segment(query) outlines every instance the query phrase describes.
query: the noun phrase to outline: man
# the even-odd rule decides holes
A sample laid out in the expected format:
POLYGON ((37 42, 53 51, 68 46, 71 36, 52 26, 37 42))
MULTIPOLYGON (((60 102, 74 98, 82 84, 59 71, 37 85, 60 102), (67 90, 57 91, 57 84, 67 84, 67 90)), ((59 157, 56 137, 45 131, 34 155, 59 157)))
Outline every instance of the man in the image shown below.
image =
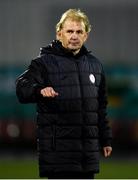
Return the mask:
POLYGON ((57 40, 53 41, 50 45, 41 49, 40 56, 33 60, 32 61, 28 69, 16 80, 16 90, 20 103, 37 103, 37 119, 38 135, 39 167, 40 177, 57 178, 93 178, 95 173, 99 173, 99 152, 101 148, 105 157, 110 156, 112 150, 111 143, 111 133, 106 116, 106 108, 107 102, 106 95, 105 78, 102 66, 98 59, 91 54, 84 46, 84 44, 88 37, 91 27, 87 16, 79 10, 74 9, 70 9, 64 13, 56 27, 56 32, 57 40))

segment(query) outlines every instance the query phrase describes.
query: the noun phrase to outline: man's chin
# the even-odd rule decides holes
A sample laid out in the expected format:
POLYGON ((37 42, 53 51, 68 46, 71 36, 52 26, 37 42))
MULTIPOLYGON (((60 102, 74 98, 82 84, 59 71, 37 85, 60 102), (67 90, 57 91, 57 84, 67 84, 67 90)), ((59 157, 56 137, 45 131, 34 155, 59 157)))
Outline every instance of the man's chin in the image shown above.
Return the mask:
POLYGON ((74 52, 80 50, 80 47, 73 47, 69 48, 70 51, 74 52))
POLYGON ((71 52, 75 55, 76 54, 80 51, 80 47, 79 49, 70 49, 70 53, 71 52))

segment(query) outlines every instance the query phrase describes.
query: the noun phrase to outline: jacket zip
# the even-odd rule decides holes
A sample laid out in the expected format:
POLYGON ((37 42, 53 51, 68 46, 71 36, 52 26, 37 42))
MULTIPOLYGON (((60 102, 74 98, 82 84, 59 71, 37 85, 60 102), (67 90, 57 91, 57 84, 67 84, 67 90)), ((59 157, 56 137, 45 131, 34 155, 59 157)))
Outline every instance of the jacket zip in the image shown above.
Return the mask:
POLYGON ((55 141, 56 135, 56 125, 54 125, 56 124, 52 125, 52 134, 53 132, 52 137, 52 149, 55 150, 56 148, 56 139, 55 141))
POLYGON ((81 125, 82 130, 81 128, 82 133, 81 138, 82 136, 82 142, 81 140, 82 144, 82 162, 81 160, 82 165, 82 169, 86 168, 85 167, 85 156, 84 141, 84 130, 83 129, 85 124, 84 121, 84 112, 85 114, 84 107, 84 101, 83 100, 84 98, 82 86, 80 72, 78 63, 80 62, 77 62, 74 58, 74 60, 76 67, 78 75, 79 82, 80 86, 81 99, 82 101, 81 105, 81 109, 82 113, 81 111, 82 117, 82 127, 81 125))

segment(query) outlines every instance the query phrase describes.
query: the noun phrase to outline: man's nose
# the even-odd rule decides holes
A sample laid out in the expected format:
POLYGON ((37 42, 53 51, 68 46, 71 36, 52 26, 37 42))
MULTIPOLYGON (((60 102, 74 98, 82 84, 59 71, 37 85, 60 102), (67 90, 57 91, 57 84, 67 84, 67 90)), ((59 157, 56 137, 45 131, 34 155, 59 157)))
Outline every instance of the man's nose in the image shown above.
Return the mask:
POLYGON ((71 38, 73 39, 77 39, 78 37, 77 33, 75 32, 73 33, 72 34, 71 38))

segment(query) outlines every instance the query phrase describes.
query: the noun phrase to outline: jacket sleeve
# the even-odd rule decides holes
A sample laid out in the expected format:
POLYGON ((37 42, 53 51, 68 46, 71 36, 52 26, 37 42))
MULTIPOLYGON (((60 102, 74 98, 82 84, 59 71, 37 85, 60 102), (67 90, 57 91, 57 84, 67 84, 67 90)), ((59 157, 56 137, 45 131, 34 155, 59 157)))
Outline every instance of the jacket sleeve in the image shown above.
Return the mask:
POLYGON ((110 129, 109 123, 106 116, 107 116, 107 96, 106 81, 104 72, 102 72, 101 81, 99 89, 99 114, 98 112, 99 116, 99 133, 100 143, 101 147, 110 146, 111 146, 112 134, 111 127, 110 129))
POLYGON ((40 93, 40 89, 44 88, 44 84, 42 76, 43 72, 43 67, 41 63, 40 64, 39 59, 35 59, 37 60, 32 60, 31 64, 30 65, 26 71, 17 78, 16 83, 16 94, 18 98, 20 103, 36 103, 38 99, 39 98, 41 97, 40 93))

